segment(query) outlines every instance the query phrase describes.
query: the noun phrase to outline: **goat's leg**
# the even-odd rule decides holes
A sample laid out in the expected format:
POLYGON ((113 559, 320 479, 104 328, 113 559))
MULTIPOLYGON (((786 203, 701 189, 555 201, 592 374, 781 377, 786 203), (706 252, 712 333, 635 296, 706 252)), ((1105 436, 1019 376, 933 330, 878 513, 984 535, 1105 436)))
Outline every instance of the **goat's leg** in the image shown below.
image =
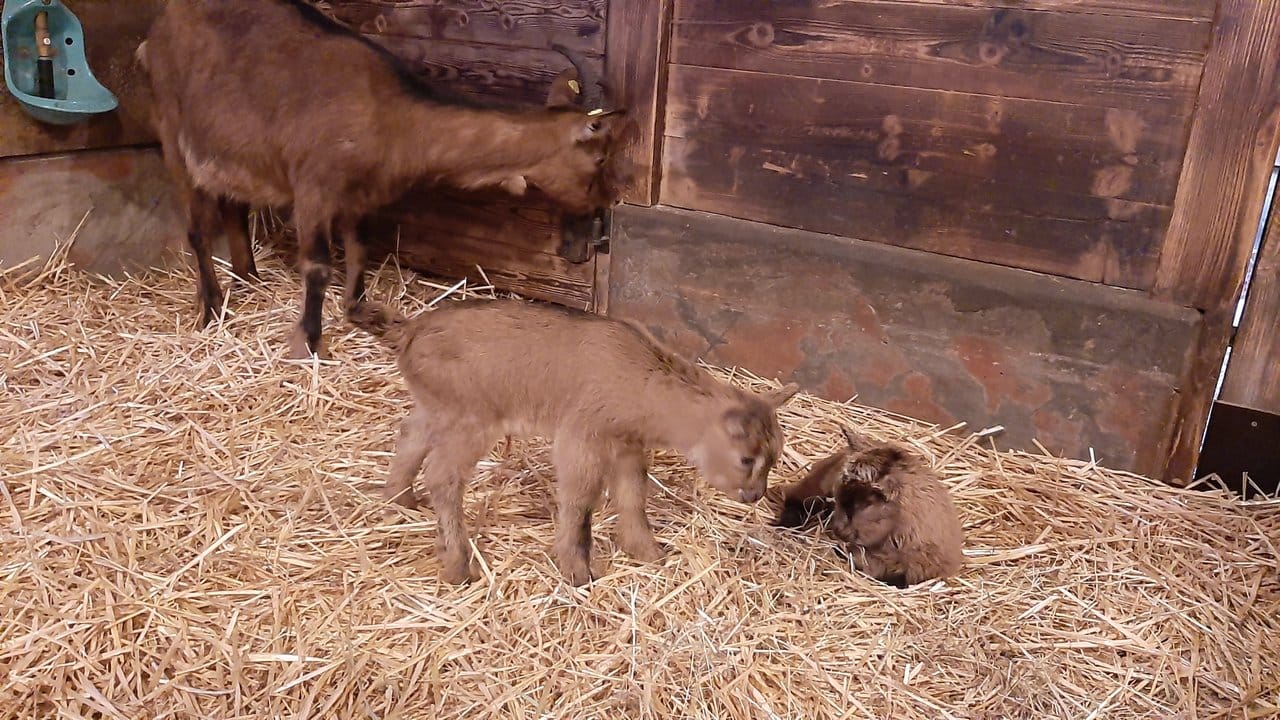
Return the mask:
POLYGON ((428 417, 422 408, 415 407, 413 411, 402 421, 398 435, 395 452, 384 488, 384 499, 407 508, 416 508, 419 502, 413 488, 413 481, 421 469, 430 447, 428 417))
POLYGON ((322 338, 323 305, 331 274, 331 261, 329 235, 331 223, 327 221, 316 221, 315 215, 304 212, 303 208, 295 206, 294 211, 299 243, 298 256, 303 282, 303 294, 302 313, 289 341, 289 359, 306 359, 312 354, 323 356, 322 338))
POLYGON ((616 530, 616 542, 630 556, 643 562, 651 562, 661 558, 667 553, 655 539, 646 512, 648 487, 645 451, 643 447, 629 444, 623 446, 615 458, 611 470, 611 493, 618 515, 616 530))
POLYGON ((358 220, 351 218, 340 218, 336 224, 337 231, 343 242, 345 262, 344 299, 346 312, 349 314, 365 301, 365 274, 367 262, 367 249, 358 234, 358 220))
POLYGON ((602 492, 604 474, 609 468, 609 460, 598 446, 576 436, 567 436, 557 435, 551 457, 557 474, 557 491, 558 507, 554 546, 555 557, 562 574, 571 585, 581 586, 591 582, 592 515, 599 503, 602 492))
POLYGON ((201 319, 199 327, 205 328, 217 317, 221 315, 224 297, 216 276, 212 256, 211 242, 217 225, 217 199, 198 188, 187 188, 188 242, 197 264, 199 303, 201 307, 201 319))
POLYGON ((223 197, 220 203, 220 209, 223 233, 227 243, 232 269, 236 276, 245 281, 258 280, 259 276, 254 257, 249 230, 249 205, 223 197))
POLYGON ((463 584, 476 578, 463 510, 464 491, 477 463, 483 456, 488 448, 483 435, 468 428, 451 427, 444 429, 437 423, 431 435, 434 445, 425 462, 424 479, 430 503, 437 517, 437 554, 441 562, 440 579, 448 584, 463 584))
POLYGON ((200 307, 201 319, 198 326, 203 329, 221 312, 223 296, 214 271, 210 243, 214 229, 213 215, 216 208, 216 200, 203 191, 195 187, 177 150, 179 140, 171 127, 162 123, 156 128, 160 137, 164 162, 173 181, 185 213, 188 245, 196 260, 198 276, 198 289, 197 302, 200 307))

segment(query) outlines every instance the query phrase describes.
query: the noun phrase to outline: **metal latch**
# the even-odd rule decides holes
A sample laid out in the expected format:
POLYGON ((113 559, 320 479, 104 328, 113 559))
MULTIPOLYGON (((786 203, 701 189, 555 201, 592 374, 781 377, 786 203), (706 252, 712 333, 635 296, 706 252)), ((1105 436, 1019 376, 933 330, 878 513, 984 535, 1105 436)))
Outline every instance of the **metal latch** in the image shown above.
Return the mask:
POLYGON ((609 250, 609 233, 611 210, 600 210, 591 214, 565 217, 562 222, 561 242, 557 249, 557 254, 572 263, 583 263, 593 258, 596 252, 608 254, 609 250))

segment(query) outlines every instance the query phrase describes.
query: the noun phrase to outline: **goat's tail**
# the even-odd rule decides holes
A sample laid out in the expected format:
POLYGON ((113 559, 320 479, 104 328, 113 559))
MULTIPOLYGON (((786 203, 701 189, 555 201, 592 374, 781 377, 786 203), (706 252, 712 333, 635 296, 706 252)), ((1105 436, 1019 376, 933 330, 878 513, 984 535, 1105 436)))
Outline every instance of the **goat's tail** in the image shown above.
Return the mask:
POLYGON ((147 62, 147 41, 143 40, 136 49, 135 53, 135 57, 137 61, 142 67, 145 70, 149 72, 149 68, 147 62))
POLYGON ((397 353, 404 349, 406 342, 406 325, 408 318, 396 311, 380 304, 366 301, 348 311, 348 319, 352 324, 374 336, 383 344, 397 353))

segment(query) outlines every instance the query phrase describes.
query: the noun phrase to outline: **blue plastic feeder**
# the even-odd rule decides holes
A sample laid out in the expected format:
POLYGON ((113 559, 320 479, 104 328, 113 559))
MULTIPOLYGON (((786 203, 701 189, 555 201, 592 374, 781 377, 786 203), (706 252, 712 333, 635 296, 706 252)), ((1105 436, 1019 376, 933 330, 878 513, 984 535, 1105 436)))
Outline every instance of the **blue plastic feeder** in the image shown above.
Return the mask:
POLYGON ((3 39, 4 71, 7 88, 26 112, 39 121, 59 125, 73 124, 116 109, 118 105, 117 97, 96 79, 89 67, 85 53, 83 29, 77 17, 58 0, 5 0, 0 21, 0 35, 3 39), (37 47, 36 31, 37 15, 45 12, 51 51, 53 97, 40 97, 38 87, 40 53, 37 47))

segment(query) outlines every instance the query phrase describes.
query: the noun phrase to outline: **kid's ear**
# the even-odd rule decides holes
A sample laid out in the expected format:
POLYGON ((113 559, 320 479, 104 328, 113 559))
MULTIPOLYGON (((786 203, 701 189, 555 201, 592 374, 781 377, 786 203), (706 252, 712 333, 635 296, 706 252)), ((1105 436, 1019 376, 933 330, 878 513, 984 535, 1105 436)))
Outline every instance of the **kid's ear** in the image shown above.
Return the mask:
POLYGON ((800 386, 795 383, 790 383, 785 386, 777 390, 773 390, 763 394, 762 397, 773 409, 778 409, 799 392, 800 386))

